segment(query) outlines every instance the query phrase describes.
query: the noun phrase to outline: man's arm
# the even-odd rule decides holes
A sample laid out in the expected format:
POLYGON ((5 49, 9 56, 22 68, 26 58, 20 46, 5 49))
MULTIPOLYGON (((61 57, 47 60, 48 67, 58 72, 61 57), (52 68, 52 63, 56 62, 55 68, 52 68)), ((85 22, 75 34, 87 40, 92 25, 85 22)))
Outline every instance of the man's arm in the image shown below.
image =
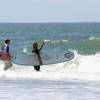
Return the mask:
POLYGON ((39 52, 41 50, 44 44, 44 41, 39 49, 39 52))

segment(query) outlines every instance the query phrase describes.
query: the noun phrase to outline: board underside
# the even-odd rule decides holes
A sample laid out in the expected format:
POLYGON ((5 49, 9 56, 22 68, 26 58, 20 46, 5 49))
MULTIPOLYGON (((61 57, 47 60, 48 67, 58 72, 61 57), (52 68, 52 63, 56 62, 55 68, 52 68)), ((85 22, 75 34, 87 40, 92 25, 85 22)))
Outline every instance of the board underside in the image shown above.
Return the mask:
MULTIPOLYGON (((41 53, 42 65, 54 64, 68 61, 72 60, 74 57, 74 53, 70 51, 66 51, 68 52, 58 53, 60 52, 46 53, 41 53)), ((16 64, 23 65, 32 66, 37 65, 39 65, 35 63, 35 54, 34 53, 30 53, 28 54, 22 54, 18 55, 12 59, 12 62, 16 64)))

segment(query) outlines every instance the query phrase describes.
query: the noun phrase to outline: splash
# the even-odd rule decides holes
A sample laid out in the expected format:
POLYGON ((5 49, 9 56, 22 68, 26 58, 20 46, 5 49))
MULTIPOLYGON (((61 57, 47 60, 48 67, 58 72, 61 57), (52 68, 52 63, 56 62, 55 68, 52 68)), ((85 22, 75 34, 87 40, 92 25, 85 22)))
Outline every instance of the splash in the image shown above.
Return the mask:
POLYGON ((100 37, 99 37, 92 36, 87 39, 89 40, 100 40, 100 37))
POLYGON ((51 43, 62 43, 60 42, 66 43, 69 41, 65 39, 60 40, 56 40, 44 39, 44 42, 51 43))

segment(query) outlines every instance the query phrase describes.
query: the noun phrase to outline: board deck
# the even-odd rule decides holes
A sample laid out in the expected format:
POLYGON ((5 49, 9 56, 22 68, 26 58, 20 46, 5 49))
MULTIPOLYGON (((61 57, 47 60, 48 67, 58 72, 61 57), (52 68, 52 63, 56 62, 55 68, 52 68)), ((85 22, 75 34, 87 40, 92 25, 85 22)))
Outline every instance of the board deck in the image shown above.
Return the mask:
MULTIPOLYGON (((71 60, 74 58, 74 53, 70 51, 66 51, 68 52, 61 52, 63 53, 58 52, 48 53, 41 53, 42 65, 54 64, 63 62, 71 60)), ((26 54, 22 54, 18 55, 12 59, 12 62, 16 64, 23 65, 31 66, 38 65, 36 64, 35 63, 35 54, 33 53, 28 53, 26 54)))

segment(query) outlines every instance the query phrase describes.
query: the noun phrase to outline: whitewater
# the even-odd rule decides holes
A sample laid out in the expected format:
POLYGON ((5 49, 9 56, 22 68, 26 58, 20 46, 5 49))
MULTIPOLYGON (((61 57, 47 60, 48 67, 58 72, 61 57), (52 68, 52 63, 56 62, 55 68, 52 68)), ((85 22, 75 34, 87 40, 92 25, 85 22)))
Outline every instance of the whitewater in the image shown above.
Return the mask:
POLYGON ((29 66, 13 64, 13 67, 9 69, 6 71, 4 71, 3 67, 3 63, 4 62, 0 61, 0 76, 1 80, 2 78, 19 79, 34 79, 51 80, 61 80, 74 79, 91 80, 100 80, 100 53, 98 53, 94 55, 81 55, 76 52, 74 52, 75 56, 71 61, 64 62, 56 64, 46 65, 42 65, 41 68, 40 72, 35 71, 33 66, 29 66))

